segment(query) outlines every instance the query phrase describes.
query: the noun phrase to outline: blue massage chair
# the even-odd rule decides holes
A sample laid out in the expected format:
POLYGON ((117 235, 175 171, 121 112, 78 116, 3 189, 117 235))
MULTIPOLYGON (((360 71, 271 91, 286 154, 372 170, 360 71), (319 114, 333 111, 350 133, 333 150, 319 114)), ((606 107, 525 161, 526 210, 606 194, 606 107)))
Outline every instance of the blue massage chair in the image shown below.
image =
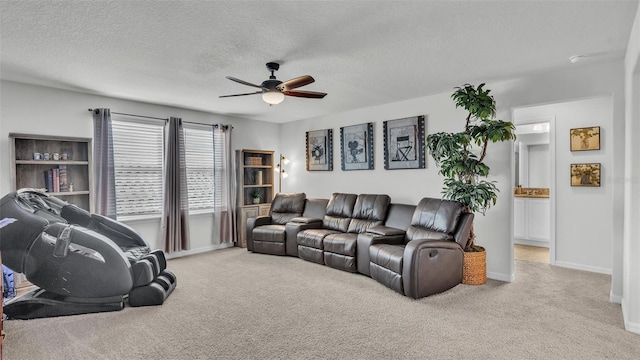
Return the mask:
POLYGON ((3 264, 18 273, 24 274, 27 280, 39 288, 4 303, 4 311, 8 319, 28 319, 121 310, 127 303, 131 306, 161 305, 176 287, 176 276, 167 269, 164 253, 160 250, 151 251, 147 243, 135 230, 124 224, 97 214, 92 214, 76 206, 34 189, 22 189, 0 198, 0 248, 3 264))

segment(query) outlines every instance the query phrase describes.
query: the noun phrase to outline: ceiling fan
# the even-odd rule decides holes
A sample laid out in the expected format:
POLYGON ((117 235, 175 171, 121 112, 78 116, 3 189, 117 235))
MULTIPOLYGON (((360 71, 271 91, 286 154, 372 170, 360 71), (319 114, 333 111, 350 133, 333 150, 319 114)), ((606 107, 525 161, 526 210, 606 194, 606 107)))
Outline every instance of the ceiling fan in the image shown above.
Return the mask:
POLYGON ((279 63, 270 62, 265 65, 271 74, 268 80, 263 81, 260 85, 253 84, 230 76, 225 77, 228 79, 248 86, 250 86, 262 89, 256 92, 219 96, 220 98, 251 95, 261 94, 264 101, 272 106, 281 103, 284 99, 285 95, 290 96, 308 98, 316 98, 320 99, 326 97, 326 93, 312 91, 292 90, 315 82, 314 78, 309 75, 305 75, 288 80, 284 82, 277 80, 274 74, 279 68, 279 63))

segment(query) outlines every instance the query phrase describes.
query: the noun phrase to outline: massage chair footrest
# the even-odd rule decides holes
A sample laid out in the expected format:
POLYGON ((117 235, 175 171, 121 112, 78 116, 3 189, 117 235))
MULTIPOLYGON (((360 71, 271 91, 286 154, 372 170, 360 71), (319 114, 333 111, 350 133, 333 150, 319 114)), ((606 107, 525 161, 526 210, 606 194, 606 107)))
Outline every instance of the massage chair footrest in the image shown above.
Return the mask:
POLYGON ((150 283, 146 285, 134 288, 130 291, 128 299, 129 305, 133 307, 142 306, 146 306, 161 305, 166 299, 172 293, 176 286, 176 276, 170 271, 165 269, 150 283))
POLYGON ((88 298, 84 299, 72 298, 48 292, 42 289, 36 289, 10 301, 5 304, 3 310, 8 319, 17 319, 24 320, 51 317, 104 312, 123 310, 124 306, 123 296, 118 296, 96 299, 88 298))

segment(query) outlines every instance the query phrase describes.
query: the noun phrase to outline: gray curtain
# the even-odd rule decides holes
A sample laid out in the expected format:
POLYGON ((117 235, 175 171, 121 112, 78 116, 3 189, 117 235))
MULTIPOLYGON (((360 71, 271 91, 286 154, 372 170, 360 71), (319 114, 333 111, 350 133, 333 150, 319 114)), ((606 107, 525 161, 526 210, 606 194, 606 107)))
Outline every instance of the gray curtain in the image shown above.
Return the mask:
POLYGON ((164 188, 164 204, 161 225, 161 231, 163 239, 164 251, 168 253, 189 249, 189 233, 188 222, 189 218, 187 186, 184 133, 182 119, 171 117, 166 125, 165 134, 165 147, 164 188))
POLYGON ((102 108, 93 110, 94 142, 94 147, 93 151, 94 161, 94 187, 93 191, 95 198, 95 212, 116 220, 115 176, 114 169, 113 142, 112 127, 110 109, 102 108))
POLYGON ((214 197, 214 205, 216 210, 221 209, 220 216, 219 237, 221 243, 237 241, 236 222, 236 181, 235 176, 236 172, 235 168, 234 153, 232 149, 232 126, 222 125, 213 125, 214 137, 214 152, 217 149, 222 149, 221 156, 214 156, 214 161, 221 161, 221 164, 215 164, 214 169, 219 168, 224 169, 219 172, 214 171, 214 182, 215 186, 220 186, 227 190, 222 192, 223 196, 221 198, 217 196, 214 197), (223 144, 216 144, 215 141, 221 141, 223 144))

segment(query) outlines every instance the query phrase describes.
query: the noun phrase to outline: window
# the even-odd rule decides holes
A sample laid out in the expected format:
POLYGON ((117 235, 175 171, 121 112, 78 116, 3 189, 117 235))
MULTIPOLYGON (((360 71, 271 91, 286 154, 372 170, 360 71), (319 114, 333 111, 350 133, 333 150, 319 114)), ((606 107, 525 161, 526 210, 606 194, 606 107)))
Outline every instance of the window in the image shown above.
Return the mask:
POLYGON ((185 130, 185 149, 187 172, 187 182, 190 210, 211 210, 220 211, 225 210, 222 199, 226 196, 227 190, 223 180, 226 172, 223 161, 224 152, 223 147, 222 133, 214 130, 209 126, 204 127, 189 125, 185 130))
POLYGON ((206 129, 185 127, 185 152, 189 210, 208 210, 214 208, 214 160, 213 133, 210 127, 206 129))
MULTIPOLYGON (((130 216, 161 215, 163 206, 163 192, 164 123, 160 121, 146 121, 124 116, 112 116, 112 122, 116 202, 116 212, 119 218, 130 216)), ((225 154, 223 146, 223 133, 213 130, 211 126, 188 125, 184 127, 185 135, 185 155, 189 209, 196 212, 201 211, 226 210, 223 206, 227 190, 223 179, 226 172, 223 161, 225 154)))
POLYGON ((157 215, 161 214, 163 203, 163 185, 162 178, 164 146, 164 123, 160 121, 146 122, 124 116, 112 116, 113 145, 116 201, 116 212, 119 217, 146 215, 157 215))

